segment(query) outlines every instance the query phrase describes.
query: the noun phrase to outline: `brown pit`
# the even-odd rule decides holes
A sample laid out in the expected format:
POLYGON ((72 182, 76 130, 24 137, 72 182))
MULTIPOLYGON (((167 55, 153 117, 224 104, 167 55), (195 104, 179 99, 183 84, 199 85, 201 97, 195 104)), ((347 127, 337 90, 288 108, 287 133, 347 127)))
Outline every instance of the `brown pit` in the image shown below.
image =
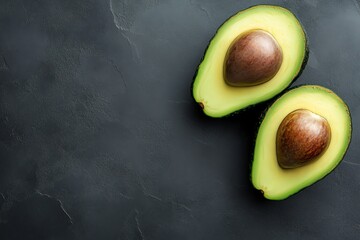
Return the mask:
POLYGON ((303 166, 319 158, 325 151, 330 143, 331 135, 331 130, 327 120, 324 118, 308 110, 302 109, 294 111, 287 115, 280 125, 277 132, 276 148, 278 164, 283 168, 295 168, 303 166))
POLYGON ((279 45, 272 35, 265 31, 261 30, 253 30, 241 35, 230 47, 227 54, 224 67, 224 77, 227 84, 237 87, 252 86, 264 83, 273 78, 279 70, 282 63, 282 51, 279 45))

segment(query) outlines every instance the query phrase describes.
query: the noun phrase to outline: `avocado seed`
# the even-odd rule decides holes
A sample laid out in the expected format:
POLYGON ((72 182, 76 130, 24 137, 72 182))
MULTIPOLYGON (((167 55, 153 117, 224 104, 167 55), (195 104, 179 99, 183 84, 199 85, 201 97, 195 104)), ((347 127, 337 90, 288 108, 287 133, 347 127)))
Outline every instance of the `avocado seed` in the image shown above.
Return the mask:
POLYGON ((276 149, 278 164, 283 168, 295 168, 303 166, 319 158, 325 151, 330 143, 331 135, 331 130, 328 121, 324 118, 308 110, 303 109, 299 109, 292 112, 286 116, 278 128, 276 142, 276 149))
POLYGON ((224 68, 224 76, 226 83, 232 86, 239 87, 252 86, 261 84, 266 82, 273 78, 281 67, 283 57, 281 48, 273 36, 267 32, 262 30, 253 30, 242 35, 232 44, 227 53, 224 68))

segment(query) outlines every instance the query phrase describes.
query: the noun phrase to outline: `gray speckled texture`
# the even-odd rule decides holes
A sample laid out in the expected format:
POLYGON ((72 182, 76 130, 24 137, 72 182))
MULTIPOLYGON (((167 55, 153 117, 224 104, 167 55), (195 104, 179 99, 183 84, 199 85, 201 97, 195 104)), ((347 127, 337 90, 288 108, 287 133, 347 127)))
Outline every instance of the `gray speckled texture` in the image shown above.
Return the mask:
POLYGON ((360 159, 360 136, 357 126, 360 120, 360 9, 357 1, 296 1, 140 0, 0 0, 0 239, 55 239, 83 240, 114 239, 146 239, 357 239, 360 234, 360 159), (285 201, 271 202, 263 199, 252 187, 249 180, 249 170, 258 117, 267 104, 261 104, 232 118, 210 119, 201 113, 191 98, 190 89, 194 72, 210 39, 220 24, 237 11, 259 3, 279 4, 292 10, 302 22, 308 35, 310 52, 308 64, 302 75, 293 85, 306 84, 319 84, 330 88, 340 95, 349 105, 354 123, 352 143, 344 160, 336 170, 326 178, 285 201))

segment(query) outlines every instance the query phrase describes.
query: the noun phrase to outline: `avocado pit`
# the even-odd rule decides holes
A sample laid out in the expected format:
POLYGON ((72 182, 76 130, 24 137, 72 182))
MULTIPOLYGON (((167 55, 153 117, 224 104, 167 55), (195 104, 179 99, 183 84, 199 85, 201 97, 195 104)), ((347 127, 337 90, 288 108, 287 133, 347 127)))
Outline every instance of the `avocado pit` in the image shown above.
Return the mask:
POLYGON ((278 164, 283 168, 287 169, 301 167, 319 158, 325 151, 330 143, 331 135, 331 130, 328 121, 324 118, 308 110, 303 109, 299 109, 292 112, 286 116, 278 128, 276 142, 276 148, 278 164))
POLYGON ((253 30, 245 33, 236 39, 228 50, 224 67, 224 78, 227 84, 236 87, 242 87, 258 85, 267 82, 273 78, 281 67, 283 56, 281 48, 274 37, 268 32, 261 30, 253 30))

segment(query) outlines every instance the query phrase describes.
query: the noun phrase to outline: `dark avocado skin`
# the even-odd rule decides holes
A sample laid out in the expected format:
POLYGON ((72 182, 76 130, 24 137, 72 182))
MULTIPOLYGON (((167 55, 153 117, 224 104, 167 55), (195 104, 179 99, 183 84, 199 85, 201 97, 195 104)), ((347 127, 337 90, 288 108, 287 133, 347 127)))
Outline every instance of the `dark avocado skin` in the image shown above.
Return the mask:
MULTIPOLYGON (((266 107, 262 112, 259 117, 259 120, 256 125, 256 131, 257 133, 263 120, 268 110, 276 100, 280 98, 283 95, 290 91, 300 87, 307 86, 307 84, 302 84, 297 86, 296 86, 289 88, 288 88, 278 95, 270 100, 266 102, 266 107)), ((290 195, 287 199, 291 198, 299 193, 312 186, 313 184, 310 185, 301 189, 297 192, 292 195, 290 195)), ((252 155, 252 160, 249 168, 250 174, 250 182, 252 177, 251 175, 254 157, 252 155)), ((316 181, 318 182, 322 180, 332 173, 334 171, 332 171, 327 174, 321 178, 320 178, 316 181)), ((346 149, 346 151, 347 151, 351 143, 352 138, 352 134, 348 145, 346 149)), ((305 58, 307 63, 308 57, 308 50, 305 58)), ((351 128, 351 132, 353 132, 353 124, 349 127, 351 128)), ((255 137, 253 143, 254 147, 255 146, 256 136, 255 137)), ((350 117, 351 120, 352 118, 350 111, 348 113, 350 117)), ((262 191, 260 190, 255 190, 262 194, 263 195, 262 191)), ((303 66, 300 72, 304 71, 304 67, 303 66)), ((270 200, 273 201, 284 201, 282 200, 270 200)), ((349 106, 344 102, 344 103, 349 109, 349 106)), ((340 161, 338 164, 342 163, 340 161)), ((299 74, 298 77, 300 76, 299 74)))
MULTIPOLYGON (((231 113, 222 117, 222 118, 226 118, 236 116, 240 113, 252 108, 257 105, 261 103, 271 104, 280 96, 284 94, 291 86, 301 75, 305 68, 308 62, 309 54, 309 44, 307 34, 305 29, 303 27, 303 31, 305 36, 306 43, 305 44, 305 54, 301 67, 287 88, 283 91, 279 93, 271 99, 251 105, 245 108, 231 113)), ((200 64, 203 62, 205 55, 209 47, 212 40, 215 36, 220 28, 230 19, 238 13, 236 11, 236 13, 229 17, 220 25, 211 39, 207 45, 205 49, 193 76, 190 88, 190 93, 194 102, 195 101, 196 104, 196 101, 193 95, 193 87, 196 76, 197 76, 200 64)), ((261 4, 257 4, 259 5, 254 5, 249 7, 242 10, 240 11, 243 11, 253 7, 260 6, 264 6, 261 4)), ((297 17, 297 19, 302 26, 304 26, 303 25, 299 19, 297 17)), ((277 5, 273 5, 276 6, 282 7, 283 6, 277 5)), ((199 104, 199 107, 202 111, 202 108, 199 104)))

